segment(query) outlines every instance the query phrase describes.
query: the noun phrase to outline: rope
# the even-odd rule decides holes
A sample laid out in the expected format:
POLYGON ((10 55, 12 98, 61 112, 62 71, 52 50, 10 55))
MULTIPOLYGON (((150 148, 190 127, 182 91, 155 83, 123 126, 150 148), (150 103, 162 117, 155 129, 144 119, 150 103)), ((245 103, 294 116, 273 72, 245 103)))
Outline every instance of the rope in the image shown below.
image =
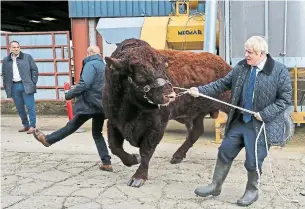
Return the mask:
MULTIPOLYGON (((263 130, 264 134, 264 136, 267 153, 268 160, 269 164, 270 171, 274 186, 277 192, 280 196, 282 199, 295 203, 299 203, 299 200, 293 199, 288 199, 283 196, 278 189, 276 185, 274 176, 270 159, 268 146, 266 133, 265 124, 264 122, 263 122, 258 134, 256 138, 255 145, 255 153, 256 167, 256 171, 258 175, 258 190, 259 188, 261 177, 258 165, 258 152, 257 148, 258 140, 263 130)), ((229 103, 227 103, 215 98, 199 93, 199 96, 207 98, 223 104, 227 105, 245 112, 247 112, 253 115, 256 113, 238 106, 233 105, 229 103)), ((182 92, 178 93, 176 97, 177 97, 181 96, 190 92, 189 89, 177 87, 172 87, 175 89, 184 90, 184 92, 182 92)))
MULTIPOLYGON (((224 102, 215 98, 202 94, 199 94, 199 96, 207 98, 211 100, 213 100, 220 103, 230 106, 237 109, 241 110, 245 112, 247 112, 254 115, 256 113, 254 112, 244 108, 242 108, 238 106, 233 105, 229 103, 224 102)), ((177 87, 172 87, 175 89, 185 90, 185 93, 183 94, 189 93, 189 89, 177 87)))

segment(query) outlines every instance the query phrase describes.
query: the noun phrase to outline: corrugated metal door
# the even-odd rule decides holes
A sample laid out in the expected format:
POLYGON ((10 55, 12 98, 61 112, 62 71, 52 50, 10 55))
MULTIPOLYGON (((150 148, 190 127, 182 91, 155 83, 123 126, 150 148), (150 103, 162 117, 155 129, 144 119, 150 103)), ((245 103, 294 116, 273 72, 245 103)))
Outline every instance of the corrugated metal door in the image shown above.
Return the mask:
POLYGON ((294 67, 305 67, 305 38, 304 34, 305 30, 305 1, 230 1, 229 22, 231 42, 230 41, 232 65, 234 65, 244 58, 244 44, 247 39, 254 35, 258 35, 267 38, 270 53, 273 58, 291 68, 294 67))
MULTIPOLYGON (((21 51, 31 55, 36 63, 39 71, 39 76, 37 86, 37 93, 34 98, 38 101, 44 101, 61 100, 63 97, 63 88, 64 82, 72 82, 71 69, 71 60, 70 37, 69 31, 52 31, 50 32, 33 32, 11 33, 1 33, 1 66, 3 58, 9 54, 9 43, 14 40, 18 41, 20 43, 21 51)), ((6 99, 6 95, 2 83, 2 78, 1 80, 1 99, 6 99)))
MULTIPOLYGON (((142 17, 168 16, 173 10, 173 2, 166 0, 104 0, 95 1, 81 0, 69 0, 69 17, 72 18, 109 17, 142 17)), ((205 12, 205 1, 200 1, 197 9, 192 11, 192 13, 197 11, 200 12, 205 12)))

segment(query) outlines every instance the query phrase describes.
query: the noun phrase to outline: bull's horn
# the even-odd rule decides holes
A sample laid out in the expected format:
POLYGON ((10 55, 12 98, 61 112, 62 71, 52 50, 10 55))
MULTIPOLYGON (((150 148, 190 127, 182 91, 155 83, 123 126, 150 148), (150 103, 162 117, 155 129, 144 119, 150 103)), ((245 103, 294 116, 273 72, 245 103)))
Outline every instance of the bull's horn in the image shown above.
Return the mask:
POLYGON ((105 59, 106 63, 110 66, 111 69, 121 69, 123 66, 123 61, 119 59, 113 58, 106 56, 105 59))

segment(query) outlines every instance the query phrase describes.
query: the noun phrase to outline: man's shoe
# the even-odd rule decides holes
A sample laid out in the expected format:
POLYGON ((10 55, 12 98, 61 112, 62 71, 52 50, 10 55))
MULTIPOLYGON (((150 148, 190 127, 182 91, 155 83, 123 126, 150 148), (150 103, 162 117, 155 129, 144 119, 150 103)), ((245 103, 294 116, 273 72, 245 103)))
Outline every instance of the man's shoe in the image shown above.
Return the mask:
POLYGON ((27 134, 33 134, 35 130, 35 128, 31 127, 30 127, 27 132, 27 134))
POLYGON ((99 169, 104 171, 113 172, 113 168, 112 165, 108 165, 100 164, 99 167, 99 169))
POLYGON ((41 130, 35 129, 33 133, 33 134, 37 141, 38 141, 44 145, 45 147, 49 147, 50 145, 46 140, 45 134, 44 134, 40 131, 41 130))
POLYGON ((18 130, 18 132, 26 132, 31 128, 27 127, 23 127, 22 129, 18 130))

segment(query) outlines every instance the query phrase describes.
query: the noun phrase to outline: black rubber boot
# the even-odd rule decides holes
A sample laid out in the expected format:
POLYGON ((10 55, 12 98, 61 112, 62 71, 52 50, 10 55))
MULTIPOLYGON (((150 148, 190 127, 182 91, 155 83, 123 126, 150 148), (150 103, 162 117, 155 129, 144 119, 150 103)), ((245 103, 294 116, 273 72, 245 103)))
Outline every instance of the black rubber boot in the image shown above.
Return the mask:
POLYGON ((216 196, 220 195, 221 191, 222 185, 231 167, 232 163, 223 163, 221 160, 217 159, 217 160, 214 172, 213 177, 212 183, 205 187, 200 187, 195 190, 195 194, 202 197, 206 197, 210 195, 216 196))
POLYGON ((246 190, 242 198, 237 201, 237 205, 242 206, 248 206, 255 202, 258 198, 258 175, 256 171, 252 172, 248 172, 248 181, 246 186, 246 190))

